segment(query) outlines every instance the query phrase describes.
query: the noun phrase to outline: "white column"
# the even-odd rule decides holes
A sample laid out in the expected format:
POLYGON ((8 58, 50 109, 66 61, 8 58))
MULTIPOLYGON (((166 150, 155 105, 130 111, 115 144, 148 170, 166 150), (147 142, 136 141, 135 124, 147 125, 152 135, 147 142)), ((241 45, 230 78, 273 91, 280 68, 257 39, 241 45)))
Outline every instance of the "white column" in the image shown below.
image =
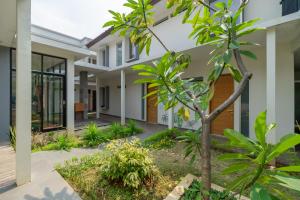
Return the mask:
POLYGON ((89 101, 88 88, 88 72, 86 71, 80 71, 80 103, 83 103, 84 105, 84 115, 83 117, 86 121, 88 118, 88 105, 89 101))
POLYGON ((74 59, 68 59, 67 62, 67 104, 67 127, 68 131, 73 132, 74 130, 75 125, 74 124, 75 117, 73 116, 75 115, 74 106, 75 101, 74 100, 75 96, 74 91, 74 84, 75 86, 74 78, 75 74, 74 73, 74 59))
MULTIPOLYGON (((277 122, 276 111, 276 80, 276 29, 272 29, 267 31, 266 40, 266 61, 267 65, 266 74, 266 91, 266 95, 267 103, 266 101, 267 113, 267 123, 272 123, 277 122)), ((276 129, 273 129, 273 133, 269 134, 268 140, 271 144, 276 142, 276 129)))
POLYGON ((174 109, 172 108, 171 107, 168 111, 168 129, 173 129, 174 127, 174 122, 173 117, 174 109))
POLYGON ((125 74, 124 70, 121 70, 121 124, 124 125, 125 125, 125 116, 126 118, 125 113, 125 86, 126 88, 125 83, 126 85, 125 80, 125 74))
POLYGON ((17 67, 16 74, 16 182, 18 186, 27 183, 31 181, 31 0, 17 0, 17 28, 16 63, 17 67))
POLYGON ((99 119, 100 117, 100 79, 99 75, 96 75, 96 118, 99 119))

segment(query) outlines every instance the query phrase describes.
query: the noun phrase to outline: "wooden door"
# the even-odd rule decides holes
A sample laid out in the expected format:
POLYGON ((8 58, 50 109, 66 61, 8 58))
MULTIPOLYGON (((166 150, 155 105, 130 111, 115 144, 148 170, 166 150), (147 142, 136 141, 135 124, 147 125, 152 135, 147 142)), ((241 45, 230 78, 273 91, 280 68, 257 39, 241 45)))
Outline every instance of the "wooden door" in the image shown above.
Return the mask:
MULTIPOLYGON (((213 110, 219 106, 221 104, 233 93, 234 89, 234 83, 233 78, 229 75, 222 75, 216 83, 215 86, 215 93, 210 105, 211 110, 213 110)), ((224 129, 228 128, 233 129, 234 123, 234 105, 232 104, 225 110, 212 122, 211 127, 211 133, 214 134, 223 135, 224 129)))
MULTIPOLYGON (((152 96, 147 97, 147 122, 150 123, 156 124, 157 122, 157 102, 158 98, 156 94, 154 95, 150 95, 152 96)), ((147 94, 157 89, 156 87, 152 88, 148 88, 147 86, 147 94)))

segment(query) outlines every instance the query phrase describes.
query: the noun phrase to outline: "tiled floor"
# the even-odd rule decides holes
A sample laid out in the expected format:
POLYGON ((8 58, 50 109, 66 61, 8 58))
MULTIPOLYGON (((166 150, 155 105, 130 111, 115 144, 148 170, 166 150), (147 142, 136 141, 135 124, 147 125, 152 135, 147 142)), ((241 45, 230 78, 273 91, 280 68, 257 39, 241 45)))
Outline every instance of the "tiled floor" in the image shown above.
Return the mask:
POLYGON ((9 145, 4 145, 0 146, 0 194, 7 190, 15 185, 15 152, 11 146, 9 145))

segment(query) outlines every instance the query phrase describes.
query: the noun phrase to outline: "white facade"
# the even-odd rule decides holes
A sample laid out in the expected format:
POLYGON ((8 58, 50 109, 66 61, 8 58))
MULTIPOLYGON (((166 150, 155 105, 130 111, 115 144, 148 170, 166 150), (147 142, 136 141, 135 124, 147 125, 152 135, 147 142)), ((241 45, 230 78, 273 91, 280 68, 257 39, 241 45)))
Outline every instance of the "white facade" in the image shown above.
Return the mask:
MULTIPOLYGON (((286 16, 282 16, 282 8, 279 0, 274 1, 270 0, 265 1, 251 0, 243 15, 243 20, 248 20, 259 17, 262 20, 256 26, 266 28, 266 30, 257 32, 246 39, 252 41, 262 44, 261 46, 250 49, 257 55, 257 60, 243 59, 249 71, 254 74, 249 84, 249 121, 250 137, 254 137, 253 126, 257 114, 269 108, 276 108, 272 111, 268 112, 268 119, 274 119, 278 123, 278 127, 276 131, 276 138, 271 139, 277 140, 286 133, 294 132, 295 114, 295 88, 294 74, 295 66, 294 61, 296 52, 300 46, 300 12, 293 13, 286 16), (276 46, 276 50, 267 51, 267 45, 269 45, 270 37, 269 30, 274 30, 276 34, 275 43, 270 45, 276 46), (275 88, 271 91, 270 83, 275 88), (276 101, 271 101, 275 94, 276 101), (271 102, 274 107, 269 107, 271 102), (273 73, 269 70, 273 69, 273 73)), ((131 62, 126 62, 128 59, 128 38, 121 39, 116 35, 109 35, 93 43, 90 49, 98 53, 98 58, 100 52, 108 46, 109 48, 109 67, 104 67, 100 62, 94 67, 97 69, 85 68, 92 73, 98 73, 101 80, 101 84, 110 87, 109 109, 103 110, 99 109, 100 113, 118 116, 121 116, 121 103, 120 80, 119 69, 125 69, 126 77, 126 93, 125 97, 126 107, 126 118, 129 118, 147 121, 147 107, 146 102, 142 102, 142 86, 133 83, 138 77, 130 69, 131 66, 141 63, 149 63, 153 60, 160 58, 165 52, 157 40, 153 39, 149 57, 143 51, 138 60, 131 62), (123 64, 120 66, 116 66, 116 46, 121 40, 123 44, 123 64)), ((190 67, 186 70, 185 77, 195 77, 200 76, 205 78, 208 73, 208 69, 207 64, 210 47, 196 47, 195 42, 187 37, 193 29, 190 24, 182 24, 182 14, 175 17, 171 17, 170 12, 163 8, 165 1, 161 1, 154 6, 157 12, 154 18, 158 21, 168 16, 167 20, 151 28, 165 44, 170 49, 179 52, 184 52, 192 55, 192 62, 190 67)), ((235 103, 234 108, 234 129, 241 130, 241 103, 239 98, 235 103)), ((200 124, 192 112, 190 122, 179 122, 175 120, 175 126, 194 129, 199 128, 200 124)), ((164 111, 162 105, 158 105, 157 118, 157 123, 168 125, 168 111, 164 111)), ((84 70, 84 64, 80 63, 80 70, 84 70)), ((179 106, 174 111, 174 117, 176 120, 176 112, 179 106)))

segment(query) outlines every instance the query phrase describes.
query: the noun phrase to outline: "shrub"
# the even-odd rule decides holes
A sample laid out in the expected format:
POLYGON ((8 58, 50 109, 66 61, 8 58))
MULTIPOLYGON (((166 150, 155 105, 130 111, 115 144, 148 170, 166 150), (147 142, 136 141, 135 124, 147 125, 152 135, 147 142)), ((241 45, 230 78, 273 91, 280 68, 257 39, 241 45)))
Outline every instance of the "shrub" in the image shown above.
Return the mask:
POLYGON ((127 136, 127 134, 125 130, 125 127, 123 126, 119 123, 115 122, 116 123, 112 123, 111 128, 110 126, 109 131, 113 134, 115 138, 121 138, 125 136, 127 136))
POLYGON ((168 148, 172 147, 175 143, 175 139, 180 135, 181 135, 180 131, 179 131, 176 129, 167 129, 152 135, 147 138, 143 141, 143 146, 153 148, 155 149, 168 148))
POLYGON ((40 148, 42 149, 39 150, 45 150, 43 151, 52 150, 62 150, 69 151, 73 148, 78 147, 80 144, 79 140, 74 136, 73 135, 68 133, 69 132, 66 132, 62 134, 59 134, 55 137, 54 142, 51 142, 46 145, 40 148))
POLYGON ((129 132, 131 136, 132 135, 138 134, 143 132, 143 129, 138 127, 137 126, 136 122, 132 120, 129 120, 126 126, 127 126, 127 130, 126 128, 127 132, 129 132))
POLYGON ((105 149, 107 153, 105 158, 103 160, 103 164, 101 167, 101 174, 103 178, 108 180, 113 183, 119 183, 123 184, 123 186, 131 188, 138 188, 143 185, 151 184, 154 180, 154 176, 158 171, 153 162, 148 150, 142 147, 139 140, 135 139, 129 142, 127 141, 116 140, 107 145, 106 149, 105 149))
POLYGON ((87 127, 85 131, 84 130, 83 139, 85 145, 88 146, 92 147, 100 144, 107 141, 107 138, 106 138, 104 133, 99 129, 95 123, 90 123, 87 127))
POLYGON ((9 134, 10 138, 10 142, 12 146, 14 149, 15 151, 16 149, 16 131, 15 127, 10 127, 10 136, 9 134))

